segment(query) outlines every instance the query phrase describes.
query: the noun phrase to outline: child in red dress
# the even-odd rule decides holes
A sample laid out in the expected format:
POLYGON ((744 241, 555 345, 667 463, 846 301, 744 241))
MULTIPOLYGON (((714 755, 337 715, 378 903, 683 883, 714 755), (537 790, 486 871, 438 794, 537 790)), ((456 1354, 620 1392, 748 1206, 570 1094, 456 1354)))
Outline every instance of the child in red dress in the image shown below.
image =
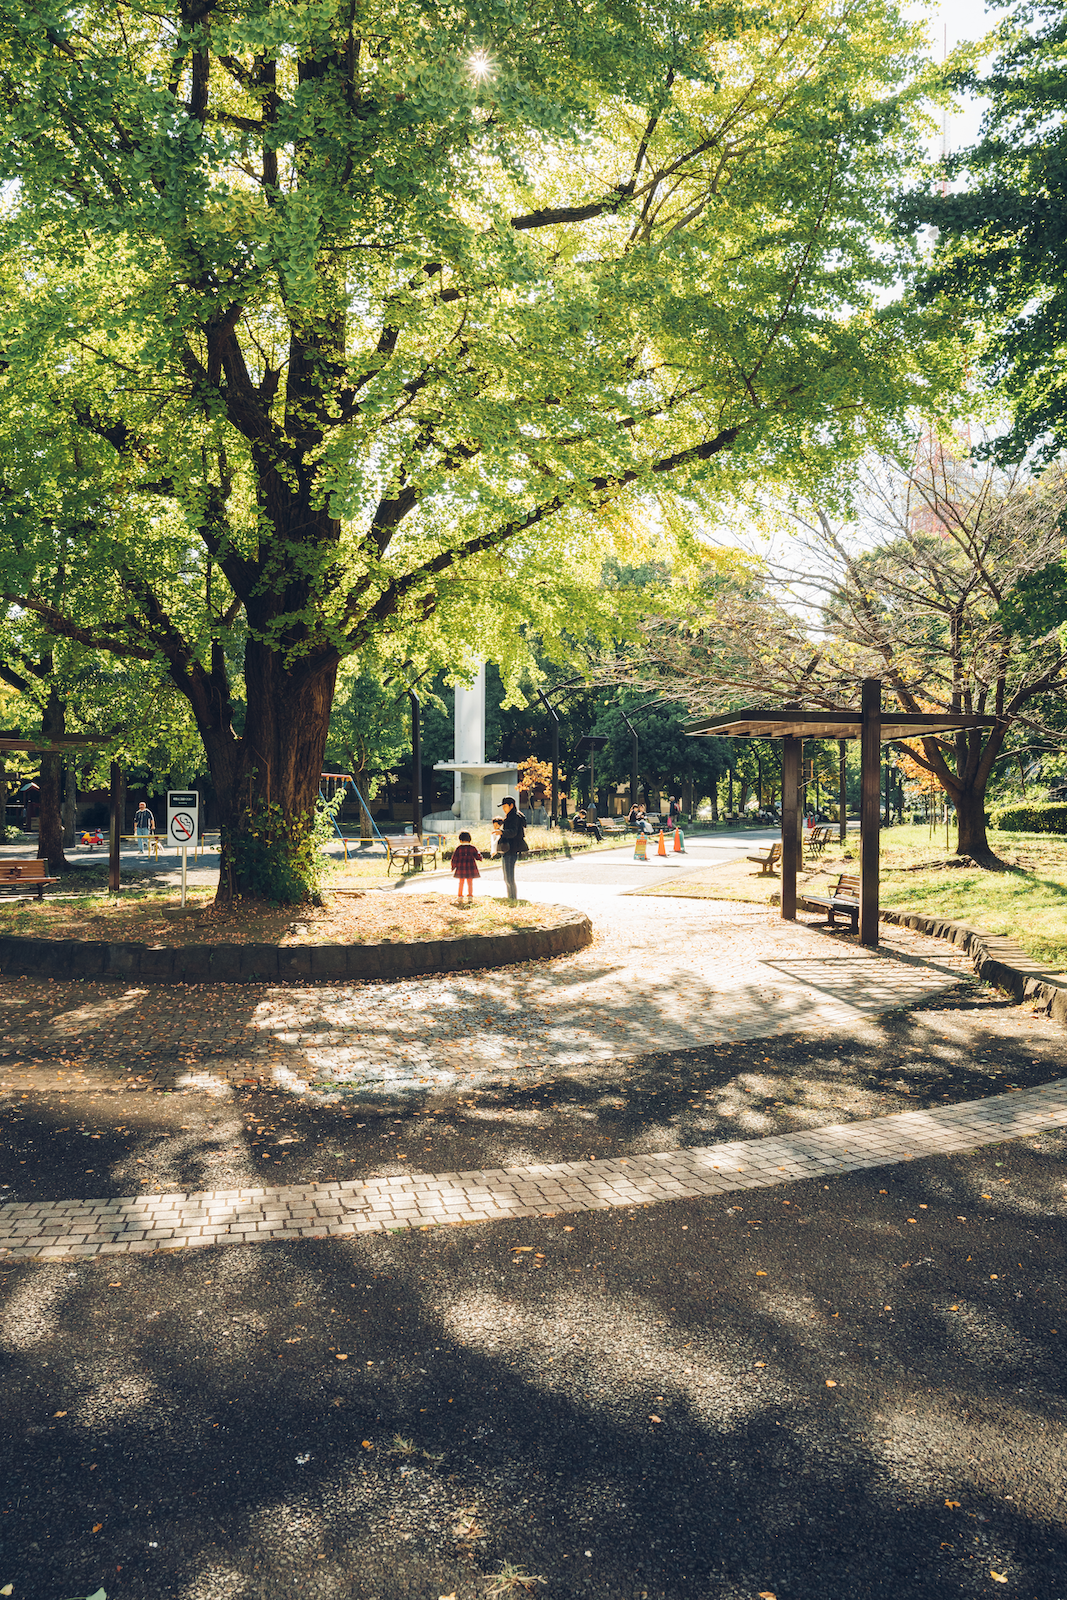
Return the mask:
POLYGON ((454 878, 458 880, 459 887, 457 899, 473 898, 473 879, 481 876, 477 864, 482 858, 480 852, 472 845, 470 832, 460 832, 459 843, 452 856, 452 869, 454 878), (466 896, 464 896, 464 884, 466 884, 466 896))

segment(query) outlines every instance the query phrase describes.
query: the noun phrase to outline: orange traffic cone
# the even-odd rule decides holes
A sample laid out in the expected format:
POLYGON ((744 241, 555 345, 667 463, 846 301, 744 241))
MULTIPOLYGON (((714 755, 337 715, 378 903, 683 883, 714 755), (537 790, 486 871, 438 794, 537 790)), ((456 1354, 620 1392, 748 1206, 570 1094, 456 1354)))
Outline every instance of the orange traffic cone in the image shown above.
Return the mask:
POLYGON ((659 832, 659 837, 657 855, 665 857, 667 853, 665 845, 664 831, 661 828, 659 832))
POLYGON ((643 832, 638 834, 635 840, 634 860, 647 861, 647 841, 643 832))
POLYGON ((675 828, 674 836, 673 849, 674 853, 685 853, 684 840, 679 826, 675 828))

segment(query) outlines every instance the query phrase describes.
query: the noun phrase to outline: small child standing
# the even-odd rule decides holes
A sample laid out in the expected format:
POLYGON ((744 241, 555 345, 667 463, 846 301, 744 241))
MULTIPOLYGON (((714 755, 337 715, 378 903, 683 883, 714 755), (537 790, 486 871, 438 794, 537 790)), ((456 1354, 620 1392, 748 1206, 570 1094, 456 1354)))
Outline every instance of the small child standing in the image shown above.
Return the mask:
POLYGON ((452 856, 452 869, 454 878, 458 881, 458 898, 473 898, 473 879, 481 876, 477 864, 482 858, 480 852, 472 845, 470 832, 460 832, 459 843, 452 856), (466 884, 466 896, 464 896, 464 884, 466 884))

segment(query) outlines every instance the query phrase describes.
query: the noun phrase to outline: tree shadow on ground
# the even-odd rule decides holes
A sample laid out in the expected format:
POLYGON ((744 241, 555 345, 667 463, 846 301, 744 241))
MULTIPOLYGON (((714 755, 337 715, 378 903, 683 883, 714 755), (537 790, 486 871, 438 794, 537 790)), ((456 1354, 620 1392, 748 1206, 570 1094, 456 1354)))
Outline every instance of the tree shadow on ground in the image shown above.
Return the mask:
POLYGON ((367 1238, 10 1267, 0 1281, 6 1372, 0 1567, 25 1600, 106 1589, 110 1600, 214 1600, 214 1596, 479 1597, 506 1562, 547 1579, 542 1593, 605 1600, 742 1600, 766 1590, 783 1600, 924 1600, 937 1593, 988 1594, 991 1571, 1008 1575, 1017 1593, 1048 1593, 1049 1575, 1067 1570, 1058 1431, 1067 1394, 1049 1328, 1063 1289, 1063 1137, 997 1150, 1011 1182, 978 1212, 979 1191, 1004 1174, 988 1159, 954 1158, 895 1169, 892 1184, 868 1174, 761 1194, 751 1209, 721 1200, 367 1238))

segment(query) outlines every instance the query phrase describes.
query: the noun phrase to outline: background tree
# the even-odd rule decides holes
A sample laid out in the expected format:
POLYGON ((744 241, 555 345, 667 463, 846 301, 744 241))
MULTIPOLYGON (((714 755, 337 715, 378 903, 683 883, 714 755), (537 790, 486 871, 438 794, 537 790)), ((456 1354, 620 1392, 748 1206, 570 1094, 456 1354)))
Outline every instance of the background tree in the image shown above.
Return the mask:
POLYGON ((770 15, 668 1, 652 14, 638 8, 400 3, 183 0, 150 8, 113 1, 0 0, 0 170, 6 189, 1 405, 5 429, 33 438, 62 424, 100 504, 80 522, 78 607, 58 605, 0 550, 0 587, 59 636, 162 667, 189 703, 202 739, 223 818, 223 884, 250 891, 307 841, 339 663, 368 645, 445 668, 474 653, 513 662, 525 624, 549 641, 569 618, 619 634, 596 589, 600 537, 622 537, 619 507, 672 476, 698 497, 753 476, 811 475, 857 449, 867 423, 898 417, 937 374, 916 372, 929 331, 884 297, 904 263, 889 241, 885 207, 916 154, 917 40, 888 0, 789 0, 770 15), (240 631, 243 687, 235 685, 226 639, 240 631))
POLYGON ((383 683, 381 676, 355 660, 350 660, 342 666, 331 713, 327 743, 324 759, 329 769, 350 774, 367 808, 360 807, 360 837, 372 836, 367 814, 375 797, 376 781, 398 766, 410 752, 409 702, 401 686, 383 683))
POLYGON ((817 510, 808 524, 807 569, 781 573, 797 594, 824 591, 822 626, 835 654, 854 664, 859 674, 877 673, 904 712, 942 711, 993 716, 994 725, 905 745, 916 765, 934 775, 955 806, 958 827, 957 850, 984 866, 1001 865, 988 844, 985 815, 986 792, 1006 740, 1014 727, 1042 728, 1042 706, 1067 687, 1067 643, 1054 628, 1038 639, 1019 634, 1005 617, 1004 602, 1015 586, 1063 555, 1067 480, 1061 470, 1051 469, 1035 481, 1019 467, 1005 473, 961 459, 960 447, 926 434, 916 463, 906 470, 887 464, 869 478, 864 517, 850 536, 817 510))
POLYGON ((730 754, 716 740, 689 739, 684 731, 691 718, 682 706, 661 703, 648 706, 648 696, 620 695, 618 706, 608 706, 598 718, 595 731, 608 735, 609 745, 597 756, 596 773, 603 781, 622 785, 631 782, 632 737, 622 715, 628 715, 638 734, 638 770, 650 809, 657 809, 652 798, 665 789, 676 795, 693 791, 697 799, 711 794, 716 781, 726 769, 730 754))
POLYGON ((1037 444, 1048 460, 1067 445, 1067 138, 1066 6, 1062 0, 1024 0, 1002 21, 995 35, 1000 49, 987 73, 965 60, 948 66, 948 83, 987 102, 980 142, 950 157, 945 174, 959 186, 910 195, 902 208, 906 226, 937 228, 937 249, 921 290, 925 299, 958 316, 974 335, 976 356, 1014 410, 1013 427, 990 446, 1002 461, 1020 460, 1037 444))

